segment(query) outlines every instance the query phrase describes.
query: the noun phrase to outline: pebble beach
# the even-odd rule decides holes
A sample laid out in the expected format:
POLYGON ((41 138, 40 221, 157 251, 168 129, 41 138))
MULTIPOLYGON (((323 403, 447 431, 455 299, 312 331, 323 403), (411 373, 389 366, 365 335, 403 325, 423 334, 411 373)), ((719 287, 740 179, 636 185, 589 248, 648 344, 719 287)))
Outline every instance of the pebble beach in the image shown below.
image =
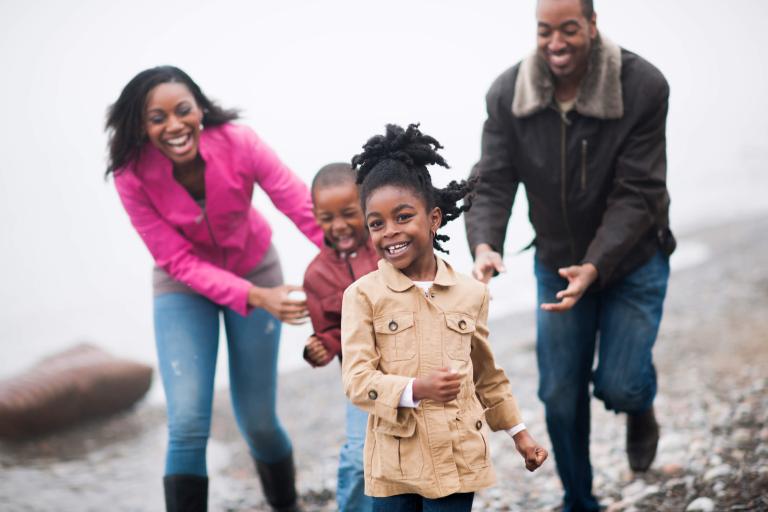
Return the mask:
MULTIPOLYGON (((654 353, 660 383, 655 409, 662 429, 658 455, 650 471, 640 475, 630 472, 624 451, 625 417, 606 411, 598 400, 592 400, 592 452, 595 492, 608 511, 768 511, 768 267, 768 216, 713 226, 680 235, 681 244, 693 242, 707 246, 710 256, 700 263, 672 273, 661 331, 654 353)), ((165 440, 165 412, 161 406, 143 401, 129 411, 57 434, 16 444, 0 443, 0 509, 12 511, 163 511, 162 474, 165 440)), ((300 493, 306 511, 333 511, 338 452, 343 440, 344 403, 337 363, 324 368, 298 370, 280 374, 279 414, 294 443, 300 493)), ((211 511, 267 511, 247 450, 235 424, 226 392, 216 395, 212 439, 208 447, 211 511)), ((490 438, 498 484, 476 495, 475 511, 554 511, 560 507, 561 489, 552 457, 534 474, 527 472, 509 437, 499 432, 490 438)), ((496 319, 489 326, 498 363, 507 370, 527 425, 536 439, 550 449, 541 403, 536 396, 537 380, 534 319, 533 312, 496 319)))

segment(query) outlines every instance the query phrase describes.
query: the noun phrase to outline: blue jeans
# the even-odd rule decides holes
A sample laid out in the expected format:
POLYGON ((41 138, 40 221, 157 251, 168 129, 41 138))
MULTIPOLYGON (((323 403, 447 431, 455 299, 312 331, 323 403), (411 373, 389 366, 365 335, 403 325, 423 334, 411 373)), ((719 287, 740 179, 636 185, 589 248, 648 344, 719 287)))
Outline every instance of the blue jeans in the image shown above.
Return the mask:
MULTIPOLYGON (((651 408, 657 389, 656 374, 652 360, 652 349, 657 336, 669 274, 668 258, 659 251, 649 261, 606 289, 585 294, 571 310, 561 313, 537 310, 537 351, 539 374, 539 396, 545 405, 547 426, 555 454, 557 469, 565 491, 564 512, 598 510, 598 503, 592 493, 592 471, 589 456, 590 412, 589 386, 592 381, 594 395, 603 401, 606 408, 617 412, 638 413, 651 408), (597 365, 593 372, 596 347, 597 365)), ((556 302, 555 294, 567 287, 567 281, 535 259, 535 269, 538 291, 538 303, 556 302)))
POLYGON ((227 335, 231 397, 237 423, 255 459, 266 463, 278 462, 288 456, 293 448, 277 417, 275 407, 276 398, 277 360, 281 323, 263 309, 256 309, 244 317, 201 296, 183 293, 167 293, 154 298, 154 323, 160 371, 167 401, 169 443, 166 456, 165 476, 181 474, 207 476, 206 447, 210 429, 220 319, 222 315, 227 335))
POLYGON ((370 512, 372 508, 372 499, 364 494, 364 476, 363 453, 367 426, 368 414, 355 406, 347 399, 346 406, 346 440, 340 451, 336 498, 339 512, 370 512))
POLYGON ((373 512, 467 512, 471 511, 474 497, 474 493, 457 493, 442 498, 434 499, 425 498, 417 494, 404 494, 387 497, 373 497, 373 512))

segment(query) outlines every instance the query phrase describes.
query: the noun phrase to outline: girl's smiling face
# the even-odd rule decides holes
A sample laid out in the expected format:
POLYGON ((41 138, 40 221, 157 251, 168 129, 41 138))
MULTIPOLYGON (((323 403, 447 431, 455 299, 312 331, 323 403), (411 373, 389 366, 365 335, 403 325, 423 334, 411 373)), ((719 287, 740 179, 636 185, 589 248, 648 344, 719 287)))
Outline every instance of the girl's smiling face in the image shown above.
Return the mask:
POLYGON ((378 253, 412 280, 421 281, 434 281, 436 270, 436 263, 433 250, 433 234, 439 228, 442 216, 440 209, 436 207, 428 211, 424 199, 409 188, 400 186, 386 185, 372 191, 366 201, 366 221, 372 241, 378 253))
POLYGON ((176 82, 166 82, 155 86, 147 95, 144 118, 144 128, 150 142, 175 164, 180 165, 187 164, 194 160, 198 153, 201 125, 203 114, 194 97, 186 85, 176 82))

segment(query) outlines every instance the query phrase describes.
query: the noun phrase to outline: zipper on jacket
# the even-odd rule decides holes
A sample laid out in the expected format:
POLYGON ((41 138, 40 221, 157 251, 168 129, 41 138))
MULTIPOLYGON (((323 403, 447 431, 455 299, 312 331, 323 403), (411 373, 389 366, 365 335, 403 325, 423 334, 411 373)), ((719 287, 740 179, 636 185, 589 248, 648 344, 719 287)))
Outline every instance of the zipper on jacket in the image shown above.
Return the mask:
POLYGON ((581 192, 585 191, 586 187, 586 177, 587 155, 588 143, 586 139, 582 139, 581 148, 581 192))
POLYGON ((571 230, 567 210, 567 185, 566 180, 567 176, 566 167, 566 133, 567 127, 570 123, 565 112, 561 112, 561 205, 564 224, 567 232, 572 256, 572 261, 576 261, 576 253, 575 246, 571 230))
POLYGON ((218 243, 215 237, 207 215, 206 208, 205 206, 201 207, 203 219, 204 219, 207 229, 214 246, 220 251, 221 257, 223 261, 222 266, 226 269, 226 255, 224 250, 218 243))

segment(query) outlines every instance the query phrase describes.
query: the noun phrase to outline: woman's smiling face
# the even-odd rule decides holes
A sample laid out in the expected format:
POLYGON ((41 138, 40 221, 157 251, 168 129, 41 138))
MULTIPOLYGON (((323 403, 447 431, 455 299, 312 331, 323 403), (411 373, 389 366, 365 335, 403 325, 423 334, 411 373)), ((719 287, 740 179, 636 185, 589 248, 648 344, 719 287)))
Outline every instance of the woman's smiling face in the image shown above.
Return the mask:
POLYGON ((428 212, 424 200, 412 190, 406 187, 386 185, 372 191, 366 201, 366 220, 372 241, 379 254, 413 280, 434 280, 435 262, 432 241, 432 234, 440 226, 441 216, 440 208, 435 208, 428 212))
POLYGON ((144 129, 149 140, 156 147, 176 165, 181 165, 189 163, 194 160, 198 153, 200 135, 203 113, 191 92, 186 85, 176 82, 167 82, 158 85, 151 89, 147 96, 144 115, 144 129))

